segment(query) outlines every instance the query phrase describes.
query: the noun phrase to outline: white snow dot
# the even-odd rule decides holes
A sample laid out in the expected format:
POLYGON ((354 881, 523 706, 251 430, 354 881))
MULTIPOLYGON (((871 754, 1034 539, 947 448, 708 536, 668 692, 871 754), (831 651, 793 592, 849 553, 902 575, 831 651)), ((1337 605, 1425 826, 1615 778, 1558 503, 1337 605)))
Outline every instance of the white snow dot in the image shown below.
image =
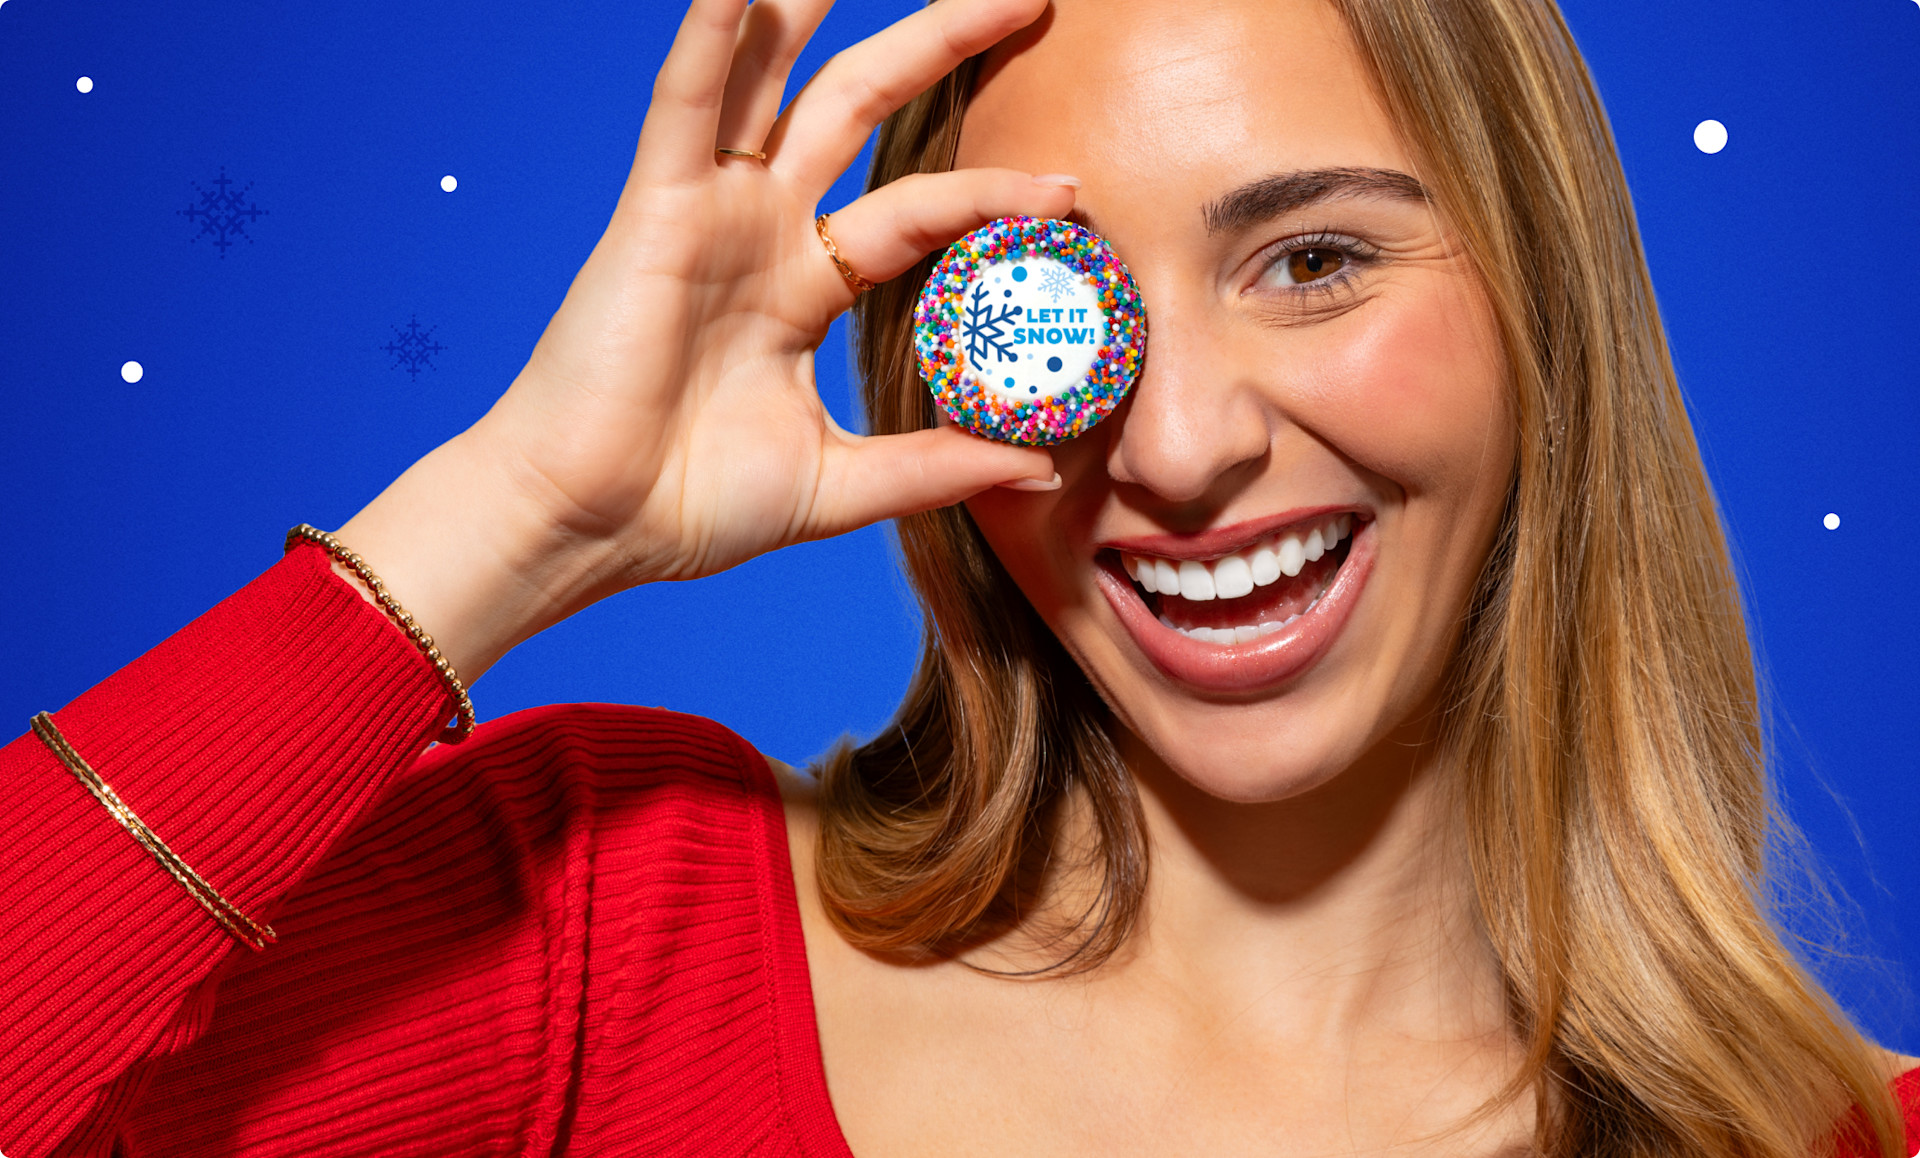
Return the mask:
POLYGON ((457 187, 458 182, 454 176, 449 174, 443 177, 440 182, 440 187, 446 192, 453 192, 457 187))
POLYGON ((120 369, 121 376, 125 382, 132 384, 140 381, 144 373, 144 367, 137 361, 126 361, 120 369))
POLYGON ((1720 152, 1728 142, 1728 131, 1723 123, 1714 119, 1707 119, 1699 123, 1694 129, 1693 140, 1697 148, 1704 153, 1713 154, 1720 152))
POLYGON ((94 83, 91 77, 86 76, 82 76, 77 79, 76 84, 77 91, 83 94, 90 93, 94 87, 94 83))
POLYGON ((1839 529, 1840 523, 1840 516, 1836 513, 1829 513, 1824 516, 1822 522, 1825 528, 1830 531, 1839 529))

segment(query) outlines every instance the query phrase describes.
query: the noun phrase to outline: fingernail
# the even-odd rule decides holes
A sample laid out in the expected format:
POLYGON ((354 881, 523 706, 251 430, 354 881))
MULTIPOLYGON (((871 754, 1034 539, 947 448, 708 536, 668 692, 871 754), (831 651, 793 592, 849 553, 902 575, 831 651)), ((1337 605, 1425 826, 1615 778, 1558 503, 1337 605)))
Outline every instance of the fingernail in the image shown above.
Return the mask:
POLYGON ((1081 180, 1074 176, 1063 174, 1046 174, 1032 177, 1033 183, 1044 186, 1080 188, 1082 184, 1081 180))
POLYGON ((1048 479, 1020 479, 998 484, 1002 488, 1022 491, 1049 491, 1058 489, 1063 485, 1060 475, 1056 472, 1048 479))

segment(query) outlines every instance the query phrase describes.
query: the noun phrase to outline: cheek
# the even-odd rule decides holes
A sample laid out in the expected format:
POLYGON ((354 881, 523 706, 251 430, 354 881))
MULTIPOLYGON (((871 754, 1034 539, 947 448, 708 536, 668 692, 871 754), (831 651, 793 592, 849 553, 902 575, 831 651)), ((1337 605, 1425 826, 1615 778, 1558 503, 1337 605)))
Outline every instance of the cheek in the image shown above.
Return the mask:
POLYGON ((1409 498, 1430 494, 1461 494, 1479 489, 1489 471, 1503 472, 1513 450, 1505 364, 1491 312, 1478 292, 1449 278, 1434 277, 1424 293, 1385 294, 1324 334, 1305 362, 1303 393, 1317 433, 1360 466, 1399 485, 1409 498))
MULTIPOLYGON (((1050 448, 1064 485, 1054 492, 1023 492, 994 487, 967 500, 964 504, 992 551, 1043 618, 1058 625, 1062 611, 1088 598, 1086 546, 1107 491, 1098 427, 1095 434, 1050 448)), ((1101 425, 1117 424, 1115 415, 1101 425)))
POLYGON ((1057 494, 1037 494, 992 488, 966 501, 966 508, 995 556, 1041 615, 1050 621, 1067 594, 1064 563, 1053 546, 1059 539, 1052 529, 1058 505, 1057 494))

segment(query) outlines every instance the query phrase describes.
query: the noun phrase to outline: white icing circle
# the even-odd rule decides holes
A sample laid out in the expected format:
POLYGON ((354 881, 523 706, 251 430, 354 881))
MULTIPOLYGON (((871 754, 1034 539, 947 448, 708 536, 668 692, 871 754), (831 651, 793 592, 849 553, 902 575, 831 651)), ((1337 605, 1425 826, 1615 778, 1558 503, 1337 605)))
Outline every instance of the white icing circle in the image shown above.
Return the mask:
POLYGON ((1055 398, 1083 380, 1107 341, 1107 323, 1094 285, 1063 263, 1048 256, 1031 254, 981 267, 965 288, 961 321, 954 334, 963 377, 1006 401, 1036 401, 1055 398))

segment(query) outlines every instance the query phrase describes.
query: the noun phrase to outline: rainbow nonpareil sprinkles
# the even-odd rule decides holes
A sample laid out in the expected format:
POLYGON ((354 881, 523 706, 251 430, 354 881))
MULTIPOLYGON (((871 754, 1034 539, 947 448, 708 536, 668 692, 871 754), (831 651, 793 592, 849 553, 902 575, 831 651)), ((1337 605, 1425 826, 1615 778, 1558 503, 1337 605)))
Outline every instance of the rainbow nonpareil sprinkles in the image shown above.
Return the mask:
POLYGON ((1147 330, 1143 301, 1131 276, 1100 237, 1075 223, 1022 216, 998 219, 954 243, 933 270, 916 304, 914 339, 920 372, 941 409, 955 422, 989 439, 1028 445, 1051 445, 1080 435, 1109 414, 1132 387, 1144 360, 1147 330))

